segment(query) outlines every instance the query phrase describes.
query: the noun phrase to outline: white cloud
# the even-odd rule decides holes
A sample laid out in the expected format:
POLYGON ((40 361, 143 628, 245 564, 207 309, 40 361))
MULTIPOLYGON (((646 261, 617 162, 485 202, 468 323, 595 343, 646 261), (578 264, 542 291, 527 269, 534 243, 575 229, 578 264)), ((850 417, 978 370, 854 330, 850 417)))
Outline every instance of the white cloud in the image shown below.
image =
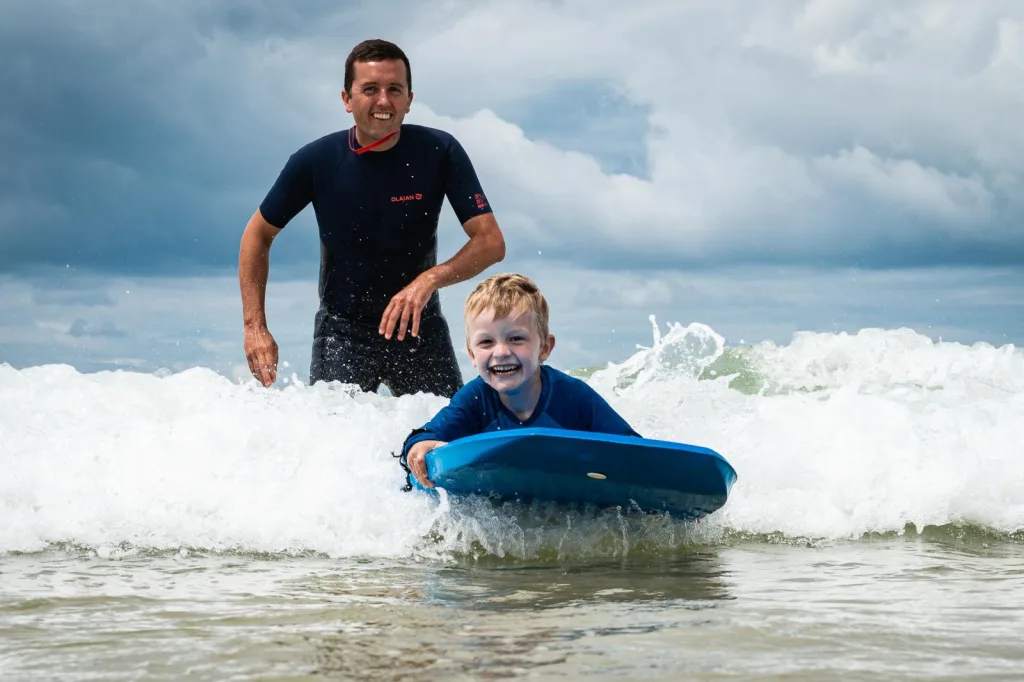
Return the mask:
POLYGON ((1024 133, 1012 112, 1024 110, 1017 40, 1024 6, 1014 3, 909 2, 883 8, 856 2, 690 3, 622 3, 569 1, 557 4, 534 2, 469 5, 404 34, 418 72, 419 109, 414 118, 452 130, 464 140, 491 187, 496 206, 508 205, 553 229, 514 235, 542 248, 558 240, 588 241, 593 249, 627 249, 709 261, 735 255, 753 256, 770 245, 773 256, 857 255, 870 260, 874 236, 927 247, 935 237, 955 238, 960 245, 999 243, 1021 251, 1022 235, 1003 226, 1020 220, 1017 182, 1024 174, 1024 133), (602 140, 592 142, 593 158, 539 143, 498 116, 508 102, 531 98, 549 116, 558 117, 569 85, 577 80, 600 84, 649 109, 646 128, 634 132, 646 145, 649 179, 603 173, 598 162, 602 140), (866 232, 850 208, 860 208, 874 227, 866 232), (907 211, 921 220, 905 221, 907 211))
POLYGON ((950 221, 976 224, 990 218, 993 196, 977 173, 967 177, 942 173, 934 168, 924 167, 915 161, 899 159, 882 159, 862 146, 851 150, 842 150, 836 156, 818 157, 813 164, 824 173, 842 181, 863 187, 874 197, 931 218, 940 227, 950 221))

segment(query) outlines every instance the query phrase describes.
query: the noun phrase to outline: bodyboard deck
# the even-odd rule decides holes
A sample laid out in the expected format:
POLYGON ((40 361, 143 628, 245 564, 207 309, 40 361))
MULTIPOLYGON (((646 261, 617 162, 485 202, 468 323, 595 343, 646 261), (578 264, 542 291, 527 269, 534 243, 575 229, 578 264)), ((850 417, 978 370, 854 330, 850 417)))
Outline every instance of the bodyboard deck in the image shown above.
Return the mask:
MULTIPOLYGON (((630 508, 634 505, 644 512, 665 512, 682 519, 698 519, 719 509, 725 504, 738 474, 725 458, 709 448, 661 440, 546 428, 524 428, 479 434, 454 441, 429 452, 425 457, 428 476, 435 485, 453 495, 481 495, 500 500, 550 501, 562 504, 630 508)), ((410 476, 414 489, 425 489, 415 478, 410 476)))

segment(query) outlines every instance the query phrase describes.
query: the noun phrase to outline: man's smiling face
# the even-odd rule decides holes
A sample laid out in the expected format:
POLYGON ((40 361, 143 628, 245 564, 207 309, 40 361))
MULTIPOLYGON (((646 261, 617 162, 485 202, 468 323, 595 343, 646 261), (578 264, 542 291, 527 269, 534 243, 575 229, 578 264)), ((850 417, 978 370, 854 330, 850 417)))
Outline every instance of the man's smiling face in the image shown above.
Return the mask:
POLYGON ((366 145, 400 129, 404 116, 409 112, 413 94, 409 88, 405 65, 399 58, 379 61, 357 62, 353 65, 354 75, 351 92, 342 91, 342 96, 347 111, 353 115, 361 144, 366 145))

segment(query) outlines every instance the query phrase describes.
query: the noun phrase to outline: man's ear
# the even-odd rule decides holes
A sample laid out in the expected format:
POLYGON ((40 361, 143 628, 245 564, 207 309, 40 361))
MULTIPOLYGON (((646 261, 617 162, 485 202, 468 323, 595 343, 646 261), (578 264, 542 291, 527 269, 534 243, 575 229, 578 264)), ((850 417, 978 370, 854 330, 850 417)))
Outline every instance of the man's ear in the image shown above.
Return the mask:
POLYGON ((555 346, 555 335, 549 334, 547 338, 546 343, 542 345, 539 359, 542 361, 546 360, 553 350, 555 346))
POLYGON ((341 98, 345 105, 346 113, 352 113, 351 101, 347 92, 342 88, 341 94, 341 98))

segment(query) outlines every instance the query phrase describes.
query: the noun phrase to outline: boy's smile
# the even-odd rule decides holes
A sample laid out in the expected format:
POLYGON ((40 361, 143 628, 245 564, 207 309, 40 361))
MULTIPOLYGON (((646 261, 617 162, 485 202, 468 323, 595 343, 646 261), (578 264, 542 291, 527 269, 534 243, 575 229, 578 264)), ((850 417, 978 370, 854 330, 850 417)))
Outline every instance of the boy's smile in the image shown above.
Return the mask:
POLYGON ((516 372, 522 367, 518 364, 501 364, 499 365, 494 365, 489 368, 489 371, 499 376, 504 377, 510 376, 516 372))

